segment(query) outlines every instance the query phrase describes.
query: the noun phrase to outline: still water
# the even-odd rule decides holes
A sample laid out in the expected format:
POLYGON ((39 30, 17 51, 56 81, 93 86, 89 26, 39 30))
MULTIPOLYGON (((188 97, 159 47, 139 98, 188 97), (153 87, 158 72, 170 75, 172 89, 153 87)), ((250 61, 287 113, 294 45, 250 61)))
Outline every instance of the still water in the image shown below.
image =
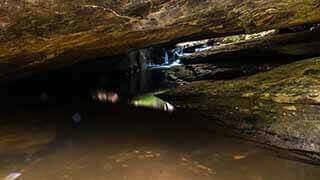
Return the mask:
POLYGON ((8 89, 5 103, 1 103, 0 114, 0 179, 9 180, 119 180, 268 180, 320 180, 320 167, 293 160, 284 153, 264 148, 256 144, 225 135, 225 131, 208 124, 196 114, 179 110, 173 111, 174 107, 163 101, 154 97, 150 92, 171 87, 166 82, 166 78, 159 68, 152 71, 146 71, 139 73, 135 76, 120 76, 116 74, 101 75, 90 77, 92 73, 71 74, 68 79, 68 70, 61 75, 53 74, 15 84, 8 89))
POLYGON ((212 127, 208 128, 207 124, 200 120, 196 114, 178 111, 169 113, 147 109, 92 103, 80 103, 71 105, 50 107, 42 109, 35 108, 27 110, 17 109, 1 113, 0 160, 0 179, 3 179, 12 173, 19 173, 18 180, 57 180, 68 179, 87 180, 91 179, 100 180, 104 179, 113 180, 142 180, 228 180, 318 180, 320 176, 320 167, 289 159, 275 151, 265 149, 255 144, 224 135, 222 131, 212 127), (81 121, 76 123, 71 119, 75 112, 81 114, 81 121))

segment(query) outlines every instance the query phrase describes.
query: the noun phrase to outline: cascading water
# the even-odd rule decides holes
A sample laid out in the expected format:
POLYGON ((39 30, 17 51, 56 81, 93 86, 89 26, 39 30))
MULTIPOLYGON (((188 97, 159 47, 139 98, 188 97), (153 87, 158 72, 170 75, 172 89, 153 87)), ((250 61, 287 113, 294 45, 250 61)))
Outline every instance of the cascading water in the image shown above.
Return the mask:
POLYGON ((165 55, 164 56, 164 65, 166 65, 170 64, 169 60, 169 56, 167 51, 165 49, 164 51, 165 55))
POLYGON ((148 63, 147 68, 169 68, 175 66, 181 65, 180 62, 180 57, 182 56, 183 50, 180 48, 176 48, 171 50, 170 54, 172 54, 172 56, 169 55, 169 51, 165 49, 163 49, 164 53, 163 59, 163 63, 161 64, 149 64, 148 63))

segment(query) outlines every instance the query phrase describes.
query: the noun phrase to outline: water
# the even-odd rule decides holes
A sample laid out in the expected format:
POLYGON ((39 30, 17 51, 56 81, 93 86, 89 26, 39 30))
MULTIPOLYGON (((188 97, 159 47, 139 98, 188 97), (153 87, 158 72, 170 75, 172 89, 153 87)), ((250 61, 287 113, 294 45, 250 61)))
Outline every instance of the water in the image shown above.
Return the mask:
POLYGON ((0 180, 8 177, 20 180, 56 180, 69 179, 86 180, 91 179, 98 180, 102 179, 115 180, 123 179, 138 180, 172 180, 278 180, 318 180, 320 176, 320 167, 292 160, 285 153, 266 149, 258 145, 225 135, 224 131, 202 120, 198 114, 179 110, 167 112, 162 110, 170 107, 163 101, 149 93, 166 87, 165 77, 161 69, 148 69, 133 76, 121 76, 117 74, 104 76, 99 76, 100 80, 88 78, 88 74, 79 77, 80 81, 76 82, 72 75, 72 85, 61 88, 61 84, 69 84, 65 78, 47 81, 36 81, 32 85, 28 80, 20 87, 13 87, 19 94, 12 94, 17 100, 9 108, 6 102, 0 111, 0 180), (103 103, 86 99, 88 88, 93 93, 98 92, 97 97, 103 100, 103 103), (15 103, 37 99, 43 103, 37 106, 31 105, 19 106, 15 103), (64 101, 57 101, 51 104, 55 92, 59 92, 57 96, 70 99, 64 101), (44 92, 36 89, 43 89, 44 82, 48 82, 50 88, 44 92), (40 92, 34 96, 27 95, 31 93, 40 92), (34 87, 29 90, 24 90, 29 87, 34 87), (156 107, 154 109, 145 107, 156 107))
POLYGON ((147 68, 152 69, 169 69, 173 67, 179 66, 183 65, 180 63, 180 60, 177 60, 175 61, 170 64, 163 64, 159 65, 155 64, 151 64, 147 65, 147 68))
POLYGON ((147 64, 147 69, 168 69, 173 67, 182 65, 179 58, 183 56, 184 56, 183 51, 183 49, 179 48, 174 48, 176 49, 172 49, 171 52, 172 56, 169 57, 169 54, 167 50, 166 49, 162 50, 164 51, 164 57, 163 55, 164 62, 161 64, 147 64))
POLYGON ((200 48, 196 48, 195 51, 196 52, 200 52, 208 50, 214 47, 212 46, 204 46, 200 48))
POLYGON ((165 49, 164 62, 165 66, 166 65, 170 64, 169 60, 169 56, 167 51, 165 49))
POLYGON ((168 112, 173 112, 175 109, 175 107, 171 104, 168 102, 164 101, 161 99, 157 97, 152 93, 148 94, 146 94, 139 96, 135 97, 131 100, 131 104, 137 107, 142 107, 155 109, 162 110, 168 112))
POLYGON ((288 179, 293 180, 318 180, 320 176, 320 167, 282 158, 276 152, 264 149, 254 144, 223 135, 220 130, 213 128, 209 129, 205 123, 201 123, 196 115, 187 112, 165 113, 149 110, 107 105, 82 103, 74 106, 53 107, 44 112, 36 109, 14 113, 2 112, 1 116, 0 157, 0 180, 12 173, 22 173, 18 180, 50 180, 71 179, 84 180, 93 179, 98 180, 106 179, 113 180, 124 179, 139 180, 144 179, 149 180, 153 179, 162 180, 174 179, 183 180, 278 180, 288 179), (82 121, 78 124, 72 124, 72 115, 76 109, 82 116, 82 121))

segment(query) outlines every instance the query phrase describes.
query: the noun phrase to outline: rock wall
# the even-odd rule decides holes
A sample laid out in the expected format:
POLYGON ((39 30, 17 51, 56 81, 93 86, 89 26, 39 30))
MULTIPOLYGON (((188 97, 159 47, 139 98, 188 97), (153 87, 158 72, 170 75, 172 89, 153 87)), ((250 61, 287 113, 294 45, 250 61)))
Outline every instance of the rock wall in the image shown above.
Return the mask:
POLYGON ((239 79, 215 81, 211 80, 194 82, 180 87, 164 94, 160 96, 177 107, 196 111, 203 115, 208 121, 228 128, 229 131, 253 140, 295 152, 303 158, 316 163, 320 163, 320 62, 320 58, 314 58, 281 66, 270 71, 239 79))

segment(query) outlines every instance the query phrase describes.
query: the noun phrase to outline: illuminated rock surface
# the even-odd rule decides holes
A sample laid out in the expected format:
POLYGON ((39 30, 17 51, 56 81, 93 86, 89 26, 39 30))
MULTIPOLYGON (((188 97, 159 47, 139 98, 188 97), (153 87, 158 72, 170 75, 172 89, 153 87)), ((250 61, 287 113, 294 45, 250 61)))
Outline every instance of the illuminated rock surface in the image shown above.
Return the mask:
POLYGON ((5 0, 0 3, 0 52, 1 74, 2 78, 38 71, 42 71, 72 64, 81 61, 101 57, 119 55, 127 52, 132 49, 136 49, 152 45, 170 42, 183 39, 184 40, 223 36, 229 34, 235 34, 257 32, 270 29, 277 29, 309 23, 316 23, 320 21, 320 2, 316 0, 293 0, 289 1, 277 0, 253 1, 249 0, 241 1, 231 0, 220 2, 221 1, 165 0, 139 1, 127 1, 123 0, 111 1, 87 0, 37 0, 21 0, 13 1, 5 0))

